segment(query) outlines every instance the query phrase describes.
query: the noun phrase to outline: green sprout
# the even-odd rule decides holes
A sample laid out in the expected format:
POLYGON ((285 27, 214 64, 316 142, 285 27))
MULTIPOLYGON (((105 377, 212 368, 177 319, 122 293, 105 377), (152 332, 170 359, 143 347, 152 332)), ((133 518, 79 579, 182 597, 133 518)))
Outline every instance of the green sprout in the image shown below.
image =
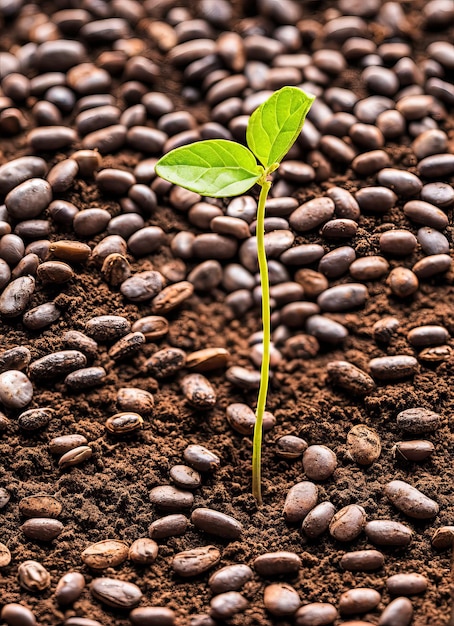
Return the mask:
POLYGON ((252 491, 257 503, 261 504, 261 459, 263 414, 265 410, 269 378, 270 340, 270 304, 268 270, 264 238, 265 205, 271 185, 270 174, 275 171, 299 135, 314 98, 297 87, 283 87, 272 95, 253 112, 248 123, 246 138, 249 149, 237 142, 220 139, 201 141, 174 149, 162 157, 155 166, 156 173, 163 179, 204 196, 225 198, 243 194, 257 184, 261 187, 257 211, 257 250, 262 296, 263 353, 253 441, 252 472, 252 491))

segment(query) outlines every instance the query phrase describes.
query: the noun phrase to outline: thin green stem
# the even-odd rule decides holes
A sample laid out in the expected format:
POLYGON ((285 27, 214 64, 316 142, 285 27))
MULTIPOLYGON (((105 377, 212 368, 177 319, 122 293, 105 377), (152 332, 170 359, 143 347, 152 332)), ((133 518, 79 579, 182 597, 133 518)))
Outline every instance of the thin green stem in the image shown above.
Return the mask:
POLYGON ((266 200, 272 183, 264 179, 259 182, 261 189, 258 203, 256 232, 257 240, 257 250, 260 276, 262 300, 263 352, 261 366, 260 384, 256 412, 256 419, 253 437, 252 476, 252 488, 253 494, 258 504, 262 504, 261 487, 261 459, 262 437, 263 415, 265 411, 269 377, 270 345, 270 303, 268 269, 264 239, 265 232, 264 225, 266 200))

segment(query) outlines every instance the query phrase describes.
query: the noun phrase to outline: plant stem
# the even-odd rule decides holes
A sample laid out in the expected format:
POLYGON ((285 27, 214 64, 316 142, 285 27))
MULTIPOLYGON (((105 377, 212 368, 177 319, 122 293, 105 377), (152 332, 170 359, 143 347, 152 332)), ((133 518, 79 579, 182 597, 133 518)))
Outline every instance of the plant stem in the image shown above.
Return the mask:
POLYGON ((268 269, 264 240, 265 230, 264 225, 266 200, 272 183, 265 179, 259 182, 261 189, 258 203, 256 232, 257 240, 257 251, 260 276, 262 299, 263 352, 261 365, 260 384, 256 412, 256 419, 253 437, 252 476, 252 488, 253 494, 258 504, 262 504, 261 487, 261 456, 263 415, 265 410, 269 378, 270 344, 270 303, 268 269))

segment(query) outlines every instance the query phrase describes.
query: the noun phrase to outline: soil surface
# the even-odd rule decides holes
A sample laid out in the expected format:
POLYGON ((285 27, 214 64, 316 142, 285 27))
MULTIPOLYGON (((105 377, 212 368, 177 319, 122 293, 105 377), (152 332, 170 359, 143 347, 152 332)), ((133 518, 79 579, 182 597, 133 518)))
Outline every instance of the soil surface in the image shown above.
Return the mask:
MULTIPOLYGON (((219 567, 234 563, 251 564, 260 554, 282 550, 296 552, 303 561, 298 576, 280 578, 295 587, 303 604, 327 601, 337 606, 341 593, 355 587, 371 587, 383 594, 379 608, 360 617, 376 625, 381 611, 392 599, 386 589, 386 579, 397 572, 425 574, 430 584, 424 594, 412 596, 414 626, 450 625, 452 576, 449 552, 435 552, 430 543, 435 529, 454 522, 452 433, 454 356, 438 364, 421 363, 415 376, 396 382, 378 382, 375 390, 363 398, 334 387, 327 382, 327 363, 344 359, 369 372, 369 359, 395 354, 419 355, 407 340, 408 331, 420 325, 442 325, 454 336, 454 271, 420 281, 418 292, 406 298, 394 297, 384 279, 366 283, 370 294, 363 308, 327 315, 349 329, 345 342, 335 347, 322 343, 317 356, 302 359, 287 352, 274 370, 267 406, 276 418, 276 426, 263 437, 263 505, 258 508, 251 494, 251 438, 235 433, 226 420, 226 406, 237 401, 255 407, 256 391, 240 389, 226 380, 224 368, 205 373, 217 392, 216 406, 206 412, 189 407, 178 383, 187 370, 160 381, 143 371, 143 362, 159 349, 172 346, 189 353, 209 346, 228 349, 228 364, 251 368, 249 337, 261 328, 258 306, 235 319, 224 302, 226 294, 221 285, 207 293, 198 292, 169 314, 169 335, 145 344, 135 356, 117 363, 107 355, 111 344, 101 343, 92 364, 106 368, 105 384, 93 390, 69 392, 61 377, 48 382, 34 381, 34 396, 28 408, 51 407, 55 412, 46 429, 26 432, 15 423, 19 410, 3 408, 11 424, 0 436, 0 485, 10 493, 11 500, 0 512, 0 539, 12 553, 12 564, 0 569, 0 605, 18 601, 33 610, 39 624, 57 626, 73 614, 117 626, 130 624, 127 612, 107 607, 91 597, 88 587, 67 611, 58 607, 54 595, 56 582, 69 570, 81 571, 88 583, 97 574, 82 564, 81 553, 89 544, 109 538, 129 543, 146 536, 151 522, 163 515, 148 499, 151 488, 170 483, 169 469, 183 462, 183 452, 188 444, 201 444, 221 456, 221 467, 213 474, 203 474, 203 485, 194 491, 194 507, 209 507, 233 516, 244 526, 240 540, 228 541, 201 532, 191 525, 184 535, 159 542, 159 554, 155 564, 141 568, 128 561, 101 574, 137 584, 144 594, 141 606, 165 606, 175 611, 178 626, 189 625, 191 616, 208 612, 212 595, 207 583, 210 573, 186 580, 173 573, 172 556, 186 549, 211 544, 222 550, 219 567), (385 566, 374 573, 343 572, 338 562, 345 552, 374 547, 363 533, 351 544, 336 542, 327 532, 313 542, 304 537, 299 526, 285 523, 282 509, 288 489, 305 478, 301 458, 289 462, 276 456, 275 440, 286 434, 300 435, 308 444, 326 444, 336 453, 339 465, 330 479, 318 483, 320 501, 330 500, 337 510, 354 502, 364 507, 368 519, 391 519, 405 523, 415 533, 409 548, 383 548, 385 566), (436 450, 428 460, 412 463, 397 459, 392 446, 406 437, 395 423, 398 411, 420 406, 440 413, 442 425, 424 438, 432 440, 436 450), (18 505, 22 498, 37 493, 52 494, 62 502, 64 531, 52 543, 37 542, 23 536, 18 505), (156 407, 139 432, 121 436, 107 433, 105 419, 118 412, 116 397, 120 387, 139 387, 153 393, 156 407), (384 496, 384 485, 395 479, 407 481, 440 504, 439 516, 429 521, 413 520, 397 510, 384 496), (370 467, 361 467, 348 458, 346 436, 355 424, 365 424, 379 432, 383 453, 370 467), (84 434, 93 450, 92 459, 63 471, 48 448, 51 438, 70 433, 84 434), (17 577, 18 565, 29 558, 43 564, 52 576, 52 586, 39 594, 20 588, 17 577), (372 326, 386 315, 398 318, 399 326, 388 345, 376 343, 372 326)), ((67 330, 85 331, 86 321, 98 315, 124 315, 131 323, 151 313, 149 303, 132 303, 105 281, 96 263, 72 264, 76 276, 64 286, 38 284, 28 308, 53 300, 63 310, 59 320, 38 333, 27 330, 19 318, 1 321, 0 348, 29 347, 33 360, 63 348, 62 337, 67 330)), ((344 244, 325 242, 316 231, 297 235, 295 243, 323 243, 326 249, 351 244, 360 256, 379 254, 378 237, 388 228, 404 228, 416 234, 418 228, 401 211, 406 199, 399 198, 395 208, 385 215, 361 215, 356 236, 344 244)), ((182 95, 183 75, 145 38, 145 56, 154 60, 162 70, 152 89, 170 95, 177 110, 188 110, 200 125, 211 118, 207 102, 191 102, 182 95)), ((294 624, 291 619, 272 617, 263 604, 263 587, 271 582, 256 575, 242 590, 250 606, 228 622, 236 626, 265 626, 294 624)), ((432 40, 452 41, 453 27, 438 31, 423 28, 420 2, 402 2, 411 32, 388 38, 409 43, 417 63, 432 40)), ((324 194, 333 184, 352 191, 374 183, 375 175, 363 180, 343 165, 334 164, 330 179, 291 189, 300 203, 324 194)), ((94 180, 78 178, 61 198, 74 203, 80 211, 94 206, 107 209, 113 217, 122 211, 116 197, 101 194, 94 180)), ((158 207, 145 223, 162 227, 169 242, 180 230, 202 233, 161 194, 158 207)), ((416 172, 416 160, 410 148, 410 136, 385 143, 391 166, 416 172)), ((25 138, 33 123, 28 104, 22 105, 30 124, 24 132, 1 141, 0 164, 29 153, 25 138)), ((130 171, 147 156, 125 147, 103 157, 102 166, 130 171)), ((174 257, 167 243, 155 253, 139 258, 128 256, 133 272, 161 268, 174 257)), ((318 18, 323 25, 340 2, 301 3, 304 20, 318 18)), ((359 80, 360 70, 355 66, 333 80, 332 85, 355 90, 363 98, 367 92, 359 80)), ((235 2, 229 28, 234 31, 255 15, 256 5, 235 2)), ((5 18, 1 50, 25 44, 14 32, 15 15, 5 18)), ((403 259, 389 258, 391 268, 400 265, 410 268, 423 256, 419 249, 403 259)), ((78 3, 37 3, 45 16, 78 3)), ((377 45, 387 38, 373 18, 367 18, 377 45)), ((72 154, 71 150, 42 154, 51 165, 72 154)), ((52 224, 51 240, 78 238, 52 224)), ((450 107, 438 127, 452 134, 453 119, 450 107)), ((114 76, 112 91, 120 103, 121 76, 114 76)), ((353 281, 349 274, 329 282, 331 286, 353 281)), ((83 239, 91 248, 107 234, 83 239)), ((95 62, 102 47, 88 47, 95 62)), ((187 273, 201 260, 186 259, 187 273)), ((63 123, 70 125, 75 117, 69 113, 63 123)), ((451 239, 451 225, 443 233, 451 239)), ((289 329, 292 336, 305 330, 289 329)), ((136 37, 145 37, 139 28, 136 37)))

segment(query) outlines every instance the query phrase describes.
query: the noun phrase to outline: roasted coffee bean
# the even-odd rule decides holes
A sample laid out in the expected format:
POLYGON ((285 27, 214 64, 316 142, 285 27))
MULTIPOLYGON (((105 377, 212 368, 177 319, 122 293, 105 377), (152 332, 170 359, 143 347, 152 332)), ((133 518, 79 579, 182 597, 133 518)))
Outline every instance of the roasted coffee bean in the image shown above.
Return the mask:
POLYGON ((86 445, 82 445, 71 449, 67 452, 63 454, 59 460, 58 464, 61 469, 66 469, 73 466, 78 465, 91 457, 93 453, 93 449, 86 445))
POLYGON ((430 346, 444 344, 449 340, 449 333, 443 326, 428 325, 426 326, 420 326, 413 329, 408 333, 407 338, 410 344, 417 348, 430 346))
POLYGON ((181 305, 185 301, 193 295, 194 287, 192 283, 188 281, 181 281, 165 288, 152 300, 151 309, 154 314, 165 314, 173 310, 181 305))
POLYGON ((411 622, 413 614, 413 608, 411 602, 405 597, 395 598, 390 604, 388 604, 385 608, 379 619, 378 626, 409 626, 411 622))
POLYGON ((151 300, 163 289, 164 283, 164 278, 159 272, 152 270, 146 270, 148 271, 139 272, 126 280, 121 284, 120 291, 127 299, 133 302, 145 302, 151 300))
POLYGON ((334 622, 338 616, 338 613, 336 609, 332 604, 315 602, 315 603, 307 604, 297 610, 294 616, 295 626, 328 626, 334 622))
POLYGON ((293 615, 300 606, 301 602, 297 591, 290 585, 286 583, 275 583, 265 587, 264 594, 264 606, 273 616, 281 617, 293 615))
POLYGON ((334 213, 335 207, 334 201, 330 198, 326 197, 311 200, 305 203, 292 212, 289 218, 290 225, 298 232, 304 232, 312 230, 331 219, 334 213))
POLYGON ((192 467, 201 472, 211 472, 217 469, 220 465, 220 457, 203 446, 195 444, 190 444, 185 449, 183 455, 186 462, 192 467))
POLYGON ((380 250, 384 253, 396 256, 406 256, 411 254, 415 249, 417 245, 417 239, 413 234, 406 230, 390 230, 380 235, 380 250))
POLYGON ((335 453, 328 447, 321 445, 312 445, 306 449, 303 455, 303 465, 304 471, 307 477, 312 480, 318 480, 322 481, 328 479, 333 473, 337 465, 337 459, 335 453))
POLYGON ((117 393, 116 402, 119 409, 124 412, 132 412, 137 413, 140 415, 148 416, 153 413, 154 403, 153 395, 148 391, 137 388, 120 388, 117 393))
POLYGON ((290 523, 294 523, 301 522, 312 509, 316 506, 318 497, 318 488, 314 483, 307 481, 302 481, 292 486, 288 492, 284 503, 283 512, 285 520, 290 523))
POLYGON ((304 519, 301 527, 304 534, 311 539, 317 538, 327 530, 335 513, 335 507, 331 502, 326 501, 317 505, 311 509, 304 519))
POLYGON ((19 263, 25 254, 25 248, 23 240, 16 234, 4 234, 0 240, 0 257, 6 261, 12 268, 19 263))
POLYGON ((33 614, 31 610, 21 604, 11 603, 3 605, 0 615, 0 620, 5 621, 8 626, 37 626, 35 615, 33 614))
POLYGON ((377 461, 381 453, 381 444, 379 435, 376 431, 363 424, 359 424, 354 426, 347 434, 347 439, 348 453, 353 460, 360 465, 368 466, 377 461))
POLYGON ((23 317, 23 322, 26 327, 31 330, 39 330, 48 326, 58 320, 61 315, 61 311, 53 302, 49 302, 40 305, 26 312, 23 317))
POLYGON ((366 373, 351 363, 344 361, 332 361, 327 364, 328 379, 331 383, 357 395, 366 395, 372 392, 376 386, 372 378, 366 373))
POLYGON ((434 517, 438 514, 439 508, 437 503, 406 482, 399 480, 394 480, 385 485, 385 493, 389 500, 402 512, 410 517, 418 519, 429 519, 434 517))
POLYGON ((171 376, 180 370, 185 366, 186 357, 186 353, 182 350, 178 348, 166 348, 157 352, 144 362, 144 367, 150 374, 159 379, 171 376))
POLYGON ((136 564, 143 565, 150 565, 156 560, 158 553, 158 544, 150 538, 139 538, 130 546, 128 554, 129 559, 136 564))
MULTIPOLYGON (((324 254, 324 248, 318 244, 302 244, 300 245, 289 248, 282 253, 280 257, 281 262, 287 265, 307 265, 320 259, 324 254)), ((294 279, 302 285, 301 281, 297 279, 296 274, 294 279)))
POLYGON ((44 152, 57 151, 68 147, 76 141, 77 141, 77 132, 71 128, 63 126, 42 126, 44 127, 35 128, 30 131, 27 136, 27 142, 33 151, 44 152))
POLYGON ((201 484, 201 477, 199 473, 194 469, 185 465, 176 465, 171 468, 169 473, 171 478, 177 487, 181 489, 194 489, 198 488, 201 484))
POLYGON ((355 236, 357 231, 358 226, 356 222, 348 219, 343 218, 341 219, 336 219, 326 222, 320 232, 322 236, 327 239, 349 239, 355 236))
MULTIPOLYGON (((338 278, 347 272, 350 266, 356 258, 356 254, 353 248, 349 246, 341 246, 324 255, 320 261, 317 270, 329 278, 338 278)), ((344 287, 344 285, 340 285, 340 287, 344 287)))
MULTIPOLYGON (((47 213, 53 222, 66 228, 71 227, 75 216, 79 211, 76 206, 63 200, 55 200, 48 206, 47 213)), ((58 246, 58 241, 54 243, 58 246)))
POLYGON ((222 268, 218 261, 213 259, 204 262, 196 266, 188 275, 188 281, 192 283, 197 291, 209 291, 218 286, 222 279, 222 268))
POLYGON ((98 351, 98 344, 94 340, 83 333, 78 331, 71 330, 63 334, 62 338, 64 346, 68 348, 78 350, 83 353, 90 357, 95 357, 98 351))
POLYGON ((145 342, 145 336, 139 332, 133 332, 122 337, 110 348, 108 353, 111 358, 116 361, 127 358, 137 352, 145 342))
POLYGON ((445 213, 440 209, 435 206, 421 200, 414 200, 406 203, 403 208, 405 215, 411 220, 424 226, 432 227, 439 230, 444 230, 448 224, 448 219, 445 213))
POLYGON ((28 378, 23 372, 16 370, 7 370, 0 374, 0 402, 5 406, 9 408, 21 409, 28 405, 31 401, 34 393, 32 384, 28 378))
POLYGON ((128 556, 129 547, 125 542, 111 539, 108 539, 92 544, 85 549, 81 554, 82 561, 89 567, 93 569, 99 570, 117 566, 124 562, 128 556))
MULTIPOLYGON (((14 234, 23 239, 43 239, 49 237, 51 229, 51 224, 49 220, 43 219, 33 219, 29 220, 25 220, 18 223, 14 229, 14 234)), ((19 262, 22 266, 24 263, 25 256, 19 262)), ((36 269, 31 263, 29 267, 34 267, 33 274, 35 273, 36 269)), ((14 273, 15 273, 19 270, 15 268, 14 273)), ((23 270, 21 275, 26 274, 23 270)))
POLYGON ((433 536, 431 541, 434 548, 438 550, 446 550, 451 548, 454 544, 454 526, 442 526, 436 530, 433 536))
POLYGON ((397 414, 397 425, 405 432, 412 434, 422 434, 436 431, 440 425, 440 415, 437 413, 422 407, 414 407, 416 408, 407 409, 397 414))
POLYGON ((20 527, 25 536, 30 539, 47 542, 47 541, 51 541, 60 535, 64 528, 63 524, 58 520, 50 518, 30 518, 20 527))
POLYGON ((229 355, 228 351, 223 348, 204 348, 206 349, 199 350, 188 355, 185 366, 187 368, 199 373, 218 369, 225 366, 229 355))
POLYGON ((109 235, 100 241, 92 250, 92 258, 99 267, 101 268, 107 256, 116 253, 125 256, 127 251, 127 245, 125 240, 121 237, 117 235, 109 235))
POLYGON ((451 267, 452 262, 451 257, 447 254, 437 254, 428 256, 422 259, 415 264, 412 269, 415 275, 420 279, 429 278, 438 274, 448 271, 451 267))
POLYGON ((152 489, 149 494, 151 502, 161 509, 168 511, 184 509, 188 509, 192 507, 194 501, 194 497, 192 493, 188 491, 185 491, 169 485, 162 485, 152 489))
POLYGON ((102 367, 92 367, 79 369, 67 375, 64 382, 68 389, 74 390, 87 389, 103 384, 107 375, 106 370, 102 367))
POLYGON ((417 237, 419 243, 423 251, 428 255, 436 255, 449 253, 449 242, 443 234, 433 228, 427 227, 423 227, 418 230, 417 237))
POLYGON ((29 349, 23 346, 14 346, 16 347, 3 351, 0 355, 0 373, 10 370, 22 370, 26 368, 31 359, 31 354, 29 349))
POLYGON ((52 190, 50 184, 46 181, 40 178, 30 178, 13 188, 7 195, 5 199, 5 204, 9 215, 13 218, 19 220, 23 220, 35 218, 43 212, 48 206, 52 200, 52 190))
POLYGON ((384 555, 380 552, 376 550, 362 550, 360 551, 350 552, 343 555, 340 562, 342 568, 349 571, 362 571, 360 572, 373 571, 379 569, 384 566, 384 555))
POLYGON ((112 286, 119 286, 126 280, 131 277, 132 272, 128 260, 122 255, 115 253, 107 256, 104 261, 101 270, 101 272, 105 280, 112 286))
POLYGON ((404 547, 408 546, 412 539, 413 535, 412 531, 402 523, 389 520, 374 520, 367 523, 364 528, 366 535, 371 542, 380 546, 400 547, 404 547))
POLYGON ((47 180, 51 187, 54 194, 58 193, 62 193, 69 189, 73 184, 77 176, 79 169, 77 162, 73 159, 69 158, 59 162, 51 168, 47 175, 47 180))
POLYGON ((412 376, 418 371, 418 361, 413 357, 405 355, 394 355, 396 356, 379 357, 369 361, 369 365, 372 376, 379 381, 393 381, 398 380, 412 376))
POLYGON ((305 295, 310 298, 314 298, 316 297, 328 288, 328 281, 324 275, 311 269, 299 269, 295 274, 295 281, 299 283, 303 287, 305 295))
POLYGON ((77 600, 82 593, 85 587, 85 579, 81 573, 72 571, 65 574, 59 579, 55 592, 55 598, 60 606, 68 606, 77 600))
POLYGON ((364 508, 356 504, 352 504, 344 507, 334 515, 329 526, 329 533, 338 541, 347 542, 352 541, 357 538, 365 526, 366 522, 366 514, 364 508))
POLYGON ((432 183, 429 183, 424 186, 421 192, 421 199, 424 201, 443 209, 451 207, 454 202, 454 191, 449 184, 441 182, 436 182, 432 183))
POLYGON ((4 164, 0 168, 0 194, 4 196, 24 182, 31 179, 38 179, 45 176, 47 169, 47 165, 43 158, 35 156, 25 156, 10 161, 4 164))
POLYGON ((420 175, 424 178, 442 178, 451 176, 454 172, 454 159, 452 154, 444 153, 427 156, 418 163, 418 170, 420 175))
POLYGON ((100 168, 102 160, 100 155, 98 151, 92 150, 80 150, 73 153, 70 158, 74 159, 78 165, 79 169, 79 175, 88 178, 93 176, 96 171, 100 168))
MULTIPOLYGON (((111 168, 107 168, 98 172, 96 176, 96 183, 98 187, 102 192, 119 196, 126 194, 131 186, 136 182, 134 175, 127 171, 111 168)), ((101 112, 102 107, 93 110, 98 114, 101 112)))
POLYGON ((142 593, 138 587, 132 583, 121 580, 106 578, 96 578, 91 583, 90 588, 92 595, 103 603, 114 608, 127 609, 134 608, 140 601, 142 597, 142 593))
POLYGON ((62 260, 72 262, 85 262, 89 257, 91 253, 91 249, 87 244, 77 241, 60 240, 51 243, 49 250, 50 254, 55 257, 62 260))
POLYGON ((254 568, 259 575, 266 578, 282 575, 295 575, 301 567, 301 560, 297 553, 285 551, 279 551, 262 554, 254 559, 253 566, 254 568))
POLYGON ((112 315, 105 315, 91 318, 85 325, 85 329, 88 335, 97 341, 107 342, 116 340, 129 333, 131 329, 129 321, 124 317, 112 315))
POLYGON ((306 322, 306 329, 309 334, 314 336, 319 340, 331 344, 337 344, 342 342, 348 334, 347 329, 341 324, 322 315, 312 315, 306 322))
POLYGON ((294 435, 284 435, 277 440, 275 446, 275 452, 277 456, 286 459, 295 459, 300 458, 308 446, 307 442, 301 438, 294 435))
POLYGON ((381 595, 376 590, 368 588, 355 588, 341 594, 339 601, 339 610, 342 615, 351 615, 359 613, 366 613, 376 608, 381 600, 381 595))
POLYGON ((189 404, 194 407, 200 409, 209 409, 216 405, 216 394, 214 389, 207 379, 202 374, 187 374, 181 381, 181 388, 184 395, 189 404))
POLYGON ((100 233, 105 230, 111 218, 110 213, 104 209, 98 208, 91 208, 89 209, 84 209, 80 211, 74 216, 73 225, 74 232, 79 236, 84 237, 90 237, 100 233))
POLYGON ((207 508, 196 508, 191 515, 191 521, 197 528, 206 532, 223 538, 232 540, 237 539, 241 536, 242 530, 242 525, 235 518, 220 512, 207 508))
POLYGON ((214 546, 209 546, 211 545, 184 551, 176 554, 172 560, 172 568, 177 574, 183 577, 190 577, 197 576, 207 571, 216 565, 219 561, 221 557, 220 551, 214 546))
POLYGON ((435 448, 432 442, 423 440, 414 440, 412 441, 405 441, 397 442, 393 448, 394 453, 397 458, 401 457, 405 460, 415 462, 424 460, 430 457, 434 451, 435 448))
POLYGON ((64 454, 75 448, 82 446, 88 443, 86 438, 82 435, 76 434, 70 435, 64 435, 53 438, 49 443, 49 449, 52 454, 64 454))
POLYGON ((382 256, 367 256, 354 260, 349 267, 349 272, 354 279, 364 281, 376 280, 381 278, 389 272, 389 264, 382 256))
POLYGON ((22 498, 19 503, 19 512, 25 517, 31 518, 35 517, 40 518, 57 518, 60 514, 62 510, 62 505, 55 497, 48 495, 44 495, 38 494, 22 498))
POLYGON ((158 316, 148 316, 135 321, 131 329, 134 332, 141 332, 145 337, 147 341, 152 340, 167 334, 169 327, 168 321, 164 317, 158 316))
POLYGON ((416 274, 412 271, 404 267, 395 267, 390 273, 386 281, 394 295, 398 297, 404 298, 414 294, 419 289, 419 282, 416 274))
POLYGON ((85 355, 76 350, 65 350, 52 353, 32 362, 29 366, 29 372, 32 378, 43 380, 65 375, 74 370, 84 367, 87 362, 85 355))
POLYGON ((389 577, 386 581, 386 586, 389 593, 393 595, 405 596, 423 593, 427 590, 428 584, 428 580, 424 575, 417 573, 400 573, 389 577))
POLYGON ((51 578, 49 573, 40 562, 32 560, 28 560, 21 563, 18 567, 18 574, 20 586, 28 591, 33 593, 43 591, 49 587, 51 583, 51 578))
POLYGON ((20 316, 25 311, 34 292, 35 288, 35 279, 31 276, 23 276, 18 278, 17 278, 8 284, 0 296, 0 314, 7 318, 12 318, 20 316))
POLYGON ((44 284, 62 284, 66 283, 72 279, 74 275, 73 269, 66 263, 59 261, 46 261, 38 266, 37 273, 37 278, 44 284))
POLYGON ((151 523, 148 529, 148 532, 151 538, 156 540, 174 536, 182 535, 186 532, 188 525, 188 520, 183 514, 172 514, 158 519, 151 523))
POLYGON ((130 612, 128 616, 133 626, 174 626, 176 617, 174 611, 165 607, 138 607, 130 612))
MULTIPOLYGON (((232 403, 234 404, 228 405, 226 413, 227 419, 232 428, 238 432, 245 435, 251 435, 254 430, 256 420, 256 416, 253 410, 247 405, 240 403, 232 403)), ((265 432, 272 429, 274 426, 276 421, 273 415, 265 410, 263 417, 263 422, 262 427, 265 432)))
POLYGON ((385 187, 366 187, 355 193, 355 198, 359 205, 361 211, 363 211, 381 215, 389 211, 395 204, 397 200, 397 196, 392 190, 385 187))
POLYGON ((154 226, 149 226, 140 229, 133 233, 127 240, 128 248, 134 256, 139 257, 151 254, 157 250, 165 241, 165 233, 160 227, 154 226))
POLYGON ((31 431, 43 428, 48 425, 53 416, 54 412, 53 408, 38 408, 34 409, 30 409, 20 414, 17 420, 20 427, 27 431, 31 431))
POLYGON ((137 431, 143 428, 143 419, 139 414, 130 412, 122 412, 114 415, 108 418, 105 423, 105 428, 111 433, 117 435, 126 434, 137 431))
POLYGON ((230 591, 235 591, 239 589, 253 577, 253 572, 249 566, 245 564, 235 564, 226 566, 212 574, 207 583, 214 594, 221 594, 230 591))
POLYGON ((11 554, 8 548, 5 544, 1 543, 0 544, 0 567, 4 567, 8 566, 11 561, 11 554))

